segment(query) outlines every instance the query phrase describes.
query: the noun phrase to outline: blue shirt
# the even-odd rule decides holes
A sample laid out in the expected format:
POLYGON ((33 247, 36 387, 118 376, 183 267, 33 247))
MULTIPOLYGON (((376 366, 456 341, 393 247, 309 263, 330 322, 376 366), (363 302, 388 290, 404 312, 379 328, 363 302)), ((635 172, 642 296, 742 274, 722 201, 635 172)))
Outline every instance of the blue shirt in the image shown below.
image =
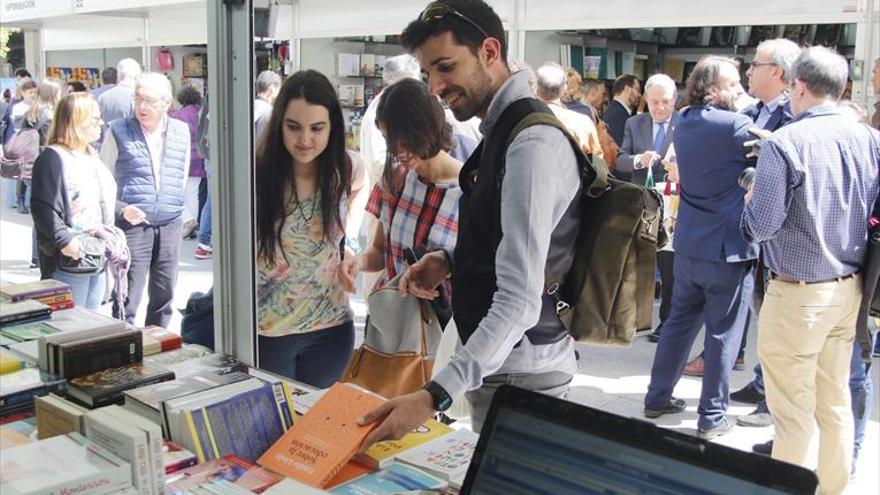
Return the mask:
POLYGON ((762 129, 764 129, 767 123, 770 119, 772 115, 777 109, 787 98, 787 94, 783 92, 768 104, 759 103, 760 110, 755 122, 756 126, 762 129))
POLYGON ((744 209, 741 227, 746 239, 762 244, 766 266, 773 272, 787 278, 805 281, 820 281, 843 276, 859 271, 864 261, 867 239, 867 222, 878 194, 878 168, 880 164, 880 135, 866 125, 854 121, 832 106, 821 106, 807 110, 763 141, 759 156, 752 200, 744 209))

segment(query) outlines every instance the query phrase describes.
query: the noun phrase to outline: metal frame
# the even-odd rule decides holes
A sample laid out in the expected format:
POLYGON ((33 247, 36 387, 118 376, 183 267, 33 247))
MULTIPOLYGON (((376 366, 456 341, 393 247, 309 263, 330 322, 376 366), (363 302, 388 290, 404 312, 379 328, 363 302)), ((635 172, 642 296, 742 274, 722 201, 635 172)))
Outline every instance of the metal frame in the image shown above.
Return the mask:
POLYGON ((258 365, 256 329, 256 268, 255 264, 254 205, 253 102, 252 91, 254 78, 253 47, 252 0, 208 1, 208 75, 211 82, 210 111, 212 222, 214 277, 214 305, 215 349, 228 353, 249 364, 258 365))

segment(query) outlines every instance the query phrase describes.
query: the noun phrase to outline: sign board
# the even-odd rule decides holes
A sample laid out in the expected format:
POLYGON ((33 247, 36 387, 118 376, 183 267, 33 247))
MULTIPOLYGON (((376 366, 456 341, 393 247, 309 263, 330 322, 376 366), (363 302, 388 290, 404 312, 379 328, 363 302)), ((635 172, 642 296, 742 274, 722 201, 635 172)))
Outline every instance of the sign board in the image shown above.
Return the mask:
POLYGON ((72 14, 72 3, 68 0, 0 0, 0 22, 5 25, 12 24, 16 22, 29 21, 37 21, 47 17, 53 17, 72 14))

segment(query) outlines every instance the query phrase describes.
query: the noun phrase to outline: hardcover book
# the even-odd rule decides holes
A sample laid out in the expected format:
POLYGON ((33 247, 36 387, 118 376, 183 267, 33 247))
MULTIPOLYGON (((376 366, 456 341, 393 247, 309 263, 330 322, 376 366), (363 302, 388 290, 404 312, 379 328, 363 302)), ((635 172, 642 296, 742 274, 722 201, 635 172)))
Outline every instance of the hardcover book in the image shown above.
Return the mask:
POLYGON ((131 486, 131 469, 129 464, 76 432, 6 449, 0 457, 0 493, 7 495, 93 495, 116 494, 131 486))
POLYGON ((151 366, 143 363, 137 363, 129 365, 100 371, 71 380, 68 389, 68 394, 74 399, 90 408, 95 408, 122 402, 124 391, 139 387, 174 379, 174 373, 168 370, 151 366))
POLYGON ((162 450, 163 464, 166 475, 176 472, 197 464, 198 460, 196 455, 190 451, 171 441, 164 440, 162 450))
POLYGON ((0 287, 0 293, 8 297, 10 301, 15 302, 25 299, 32 299, 55 295, 61 293, 70 293, 72 290, 70 285, 53 279, 46 279, 27 283, 10 284, 0 287))
POLYGON ((430 419, 421 426, 399 440, 380 442, 373 445, 362 455, 358 455, 355 459, 359 462, 374 469, 384 468, 388 465, 400 454, 414 448, 453 432, 452 428, 434 420, 430 419))
POLYGON ((57 344, 53 346, 54 359, 50 359, 50 363, 54 363, 54 371, 50 365, 50 371, 60 374, 69 380, 94 372, 140 362, 142 358, 142 336, 140 330, 132 329, 106 335, 93 337, 57 344))
POLYGON ((8 414, 33 407, 33 401, 35 397, 45 395, 51 392, 64 392, 67 382, 61 377, 43 372, 36 368, 26 368, 2 376, 0 380, 0 415, 8 414))
POLYGON ((160 426, 125 409, 117 405, 111 405, 101 409, 101 410, 128 425, 137 428, 146 433, 148 445, 148 460, 150 468, 150 477, 154 487, 151 492, 159 494, 163 494, 166 478, 164 463, 163 446, 164 442, 160 426))
POLYGON ((83 419, 84 435, 90 440, 99 445, 130 464, 132 485, 140 495, 151 495, 155 489, 155 483, 151 474, 150 452, 149 440, 146 432, 128 424, 110 414, 103 408, 87 412, 83 419))
POLYGON ((33 300, 26 299, 18 302, 6 302, 0 303, 0 326, 5 326, 15 324, 49 319, 51 315, 51 309, 46 305, 33 300))
POLYGON ((3 327, 0 331, 2 335, 18 342, 24 342, 38 339, 41 337, 59 332, 58 329, 46 324, 46 322, 31 322, 3 327))
POLYGON ((257 462, 264 467, 319 488, 325 487, 354 455, 367 435, 377 424, 363 426, 357 425, 357 419, 384 403, 385 399, 348 383, 337 383, 329 389, 304 417, 297 421, 257 462))
POLYGON ((148 326, 142 330, 144 354, 146 356, 178 349, 182 346, 182 340, 180 336, 158 326, 148 326))
POLYGON ((167 366, 183 362, 195 358, 206 356, 213 354, 211 350, 205 347, 195 344, 184 344, 181 348, 170 351, 144 357, 144 362, 156 366, 167 367, 167 366))
POLYGON ((244 372, 247 368, 245 364, 233 357, 225 354, 212 354, 191 359, 176 363, 163 365, 163 367, 174 372, 176 377, 185 377, 204 372, 212 372, 221 374, 239 371, 244 372))

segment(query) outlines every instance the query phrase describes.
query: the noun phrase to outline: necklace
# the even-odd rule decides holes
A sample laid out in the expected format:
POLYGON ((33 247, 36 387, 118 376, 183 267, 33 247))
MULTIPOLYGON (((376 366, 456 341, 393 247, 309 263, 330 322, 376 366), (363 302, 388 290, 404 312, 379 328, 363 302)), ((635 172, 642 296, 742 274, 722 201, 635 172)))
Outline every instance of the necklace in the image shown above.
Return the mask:
POLYGON ((310 213, 307 218, 299 200, 294 201, 294 207, 299 213, 302 218, 306 224, 309 224, 313 217, 315 212, 318 198, 316 196, 312 198, 312 207, 310 213))

